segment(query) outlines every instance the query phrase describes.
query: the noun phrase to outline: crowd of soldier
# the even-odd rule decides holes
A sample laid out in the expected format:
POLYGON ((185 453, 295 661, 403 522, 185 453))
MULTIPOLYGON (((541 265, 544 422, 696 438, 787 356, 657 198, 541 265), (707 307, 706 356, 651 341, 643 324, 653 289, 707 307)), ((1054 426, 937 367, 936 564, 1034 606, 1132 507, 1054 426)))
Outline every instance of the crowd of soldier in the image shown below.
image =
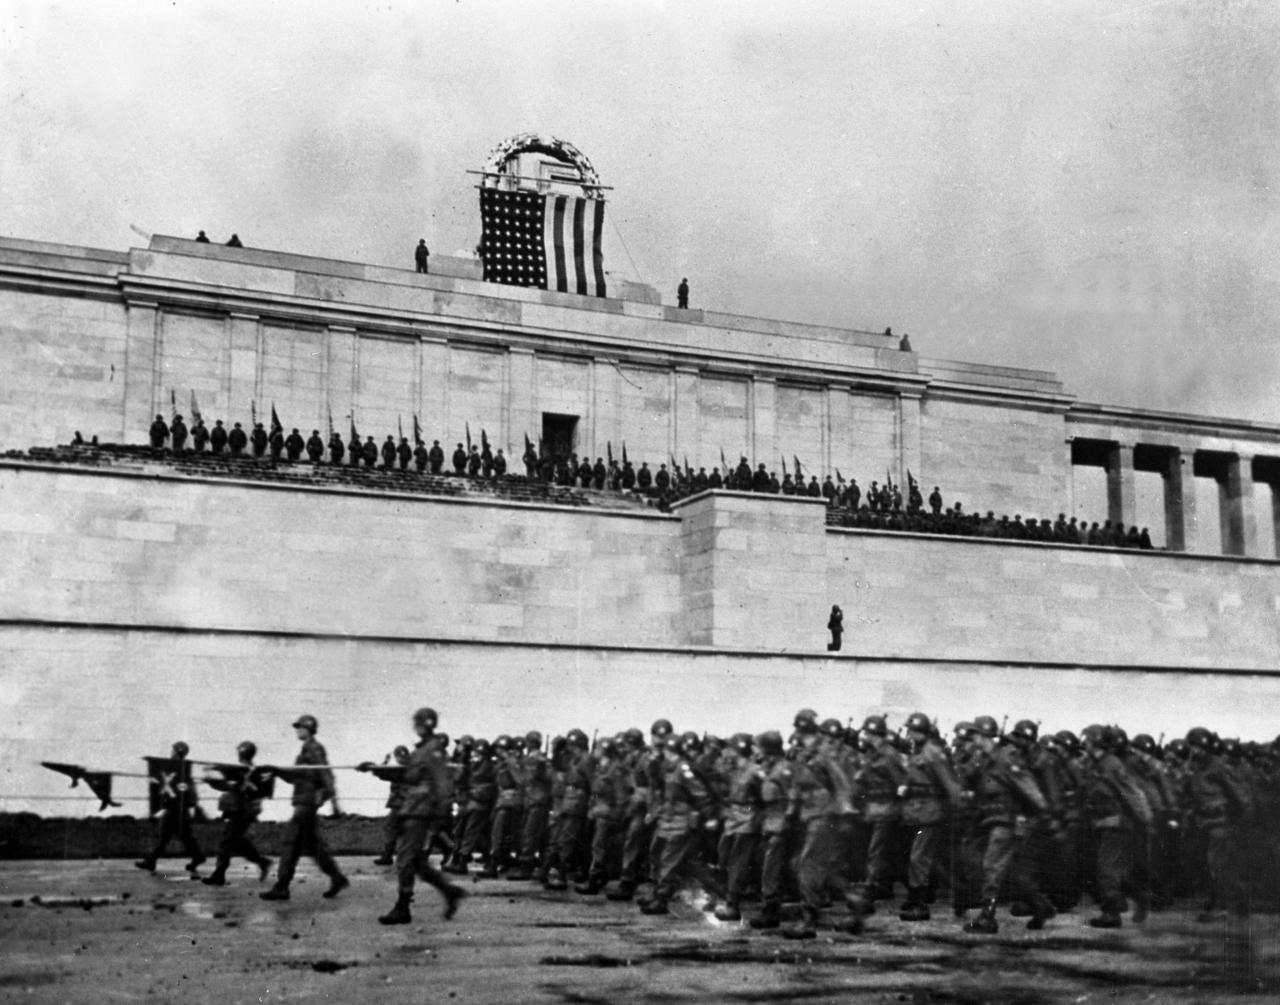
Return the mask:
MULTIPOLYGON (((799 466, 795 480, 787 471, 781 480, 762 463, 753 471, 744 456, 736 467, 693 468, 662 464, 654 472, 645 461, 636 469, 629 459, 579 458, 577 454, 557 455, 528 443, 522 459, 526 478, 562 486, 640 494, 651 499, 664 511, 675 501, 713 488, 824 499, 844 527, 1152 550, 1149 530, 1107 521, 1088 524, 1060 513, 1056 520, 976 514, 965 511, 958 500, 945 509, 939 488, 935 486, 926 502, 915 479, 910 477, 906 499, 897 485, 872 481, 865 495, 856 480, 834 482, 829 474, 820 484, 815 474, 806 484, 799 466)), ((170 423, 158 414, 149 431, 152 448, 218 455, 268 457, 274 461, 324 463, 489 479, 507 476, 509 463, 502 448, 493 449, 485 437, 480 445, 458 443, 449 458, 437 439, 429 448, 419 435, 411 445, 408 437, 387 435, 380 446, 371 434, 361 441, 353 426, 349 442, 333 431, 326 442, 316 429, 305 439, 296 427, 286 436, 282 427, 274 424, 270 432, 258 421, 247 433, 237 421, 229 431, 219 419, 210 431, 199 418, 189 430, 179 414, 170 423)))
MULTIPOLYGON (((430 708, 413 714, 417 746, 398 748, 388 764, 359 766, 390 783, 385 851, 377 862, 396 867, 398 898, 383 924, 407 923, 415 878, 439 888, 451 915, 463 894, 445 873, 538 882, 547 888, 629 902, 647 881, 641 911, 664 915, 680 887, 695 879, 710 896, 707 906, 724 922, 741 919, 746 901, 760 904, 748 922, 757 929, 780 928, 784 899, 800 900, 801 920, 783 933, 808 938, 822 922, 855 932, 901 879, 907 891, 898 916, 905 921, 925 921, 940 890, 949 892, 955 911, 972 933, 995 933, 997 903, 1007 895, 1033 930, 1089 893, 1100 908, 1092 926, 1118 927, 1132 897, 1134 922, 1182 897, 1205 896, 1202 920, 1249 912, 1254 897, 1277 895, 1258 884, 1280 863, 1280 739, 1269 745, 1223 741, 1204 727, 1166 745, 1107 725, 1041 736, 1035 723, 1023 720, 1005 733, 990 716, 958 724, 949 746, 925 714, 912 714, 897 734, 872 715, 856 730, 806 709, 796 715, 789 744, 778 732, 720 738, 675 732, 667 720, 592 742, 578 729, 545 745, 539 732, 491 741, 461 737, 451 745, 430 708), (429 860, 439 850, 443 873, 429 860)), ((284 900, 300 854, 311 854, 331 879, 330 897, 347 885, 319 835, 318 808, 337 796, 312 716, 294 723, 303 747, 295 768, 269 769, 294 785, 294 819, 276 883, 263 897, 284 900)), ((260 810, 251 743, 240 745, 241 774, 207 779, 224 793, 219 803, 227 823, 211 885, 223 885, 231 856, 243 855, 266 875, 272 864, 248 842, 247 831, 260 810)), ((183 841, 193 874, 203 860, 180 805, 161 812, 160 844, 139 866, 150 870, 174 836, 183 841)))

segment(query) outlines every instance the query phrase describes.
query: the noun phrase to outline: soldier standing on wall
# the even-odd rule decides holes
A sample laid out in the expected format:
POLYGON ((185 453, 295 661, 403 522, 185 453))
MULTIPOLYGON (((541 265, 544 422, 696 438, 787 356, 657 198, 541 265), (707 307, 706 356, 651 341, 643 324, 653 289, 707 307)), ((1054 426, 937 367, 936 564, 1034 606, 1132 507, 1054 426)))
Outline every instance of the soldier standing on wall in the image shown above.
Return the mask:
POLYGON ((424 239, 420 239, 414 253, 416 269, 417 273, 425 274, 428 273, 429 251, 424 239))
POLYGON ((434 440, 432 446, 429 451, 430 474, 437 475, 441 473, 445 457, 443 450, 438 440, 434 440))
POLYGON ((282 429, 274 428, 269 437, 269 445, 271 454, 273 461, 279 461, 282 453, 285 448, 285 439, 282 429))
POLYGON ((430 455, 428 449, 423 441, 419 440, 416 445, 413 451, 413 457, 416 469, 420 474, 426 472, 430 461, 430 455))
POLYGON ((310 460, 314 464, 320 463, 323 457, 325 450, 325 446, 324 442, 321 438, 318 429, 314 429, 306 444, 306 451, 310 460))
POLYGON ((843 614, 841 608, 837 605, 833 605, 827 626, 832 637, 826 649, 831 652, 841 651, 843 627, 843 614))
POLYGON ((688 309, 689 287, 687 277, 683 277, 677 289, 678 309, 688 309))
POLYGON ((170 431, 172 442, 172 448, 174 453, 182 453, 185 447, 188 431, 181 415, 175 415, 171 427, 170 431))
POLYGON ((233 456, 241 456, 248 445, 248 437, 239 422, 236 422, 228 437, 228 444, 233 456))
POLYGON ((210 437, 209 431, 203 422, 203 418, 197 418, 195 425, 191 428, 191 434, 195 453, 202 453, 209 441, 210 437))
POLYGON ((366 440, 361 449, 361 456, 366 468, 373 468, 377 462, 379 451, 372 435, 367 435, 366 440))
POLYGON ((149 431, 151 447, 154 449, 163 449, 170 432, 168 424, 164 420, 162 415, 157 414, 155 420, 151 425, 149 431))
POLYGON ((399 443, 396 448, 396 454, 399 464, 399 469, 405 472, 408 468, 409 462, 413 459, 414 451, 410 446, 407 437, 402 436, 399 443))
POLYGON ((262 423, 255 423, 250 437, 254 458, 261 458, 266 451, 269 438, 267 433, 262 423))
POLYGON ((334 465, 341 465, 346 451, 342 440, 340 434, 335 431, 331 434, 328 446, 330 458, 330 463, 334 465))
POLYGON ((228 433, 223 424, 223 419, 216 420, 214 429, 210 433, 210 443, 213 455, 221 455, 222 451, 227 447, 228 441, 228 433))
POLYGON ((467 453, 464 448, 462 443, 459 442, 452 456, 452 461, 455 474, 461 476, 466 475, 467 463, 467 453))
POLYGON ((328 851, 319 829, 319 811, 325 802, 333 800, 336 814, 336 794, 332 771, 327 768, 328 761, 325 749, 315 738, 319 723, 313 715, 302 715, 293 724, 297 737, 303 744, 294 764, 303 770, 276 769, 278 777, 293 785, 293 814, 274 886, 259 896, 267 901, 285 901, 290 899, 289 887, 302 854, 311 855, 330 880, 330 887, 321 895, 330 900, 351 884, 328 851))
POLYGON ((306 448, 306 444, 300 434, 300 432, 295 426, 285 441, 285 447, 288 459, 291 463, 298 461, 306 448))

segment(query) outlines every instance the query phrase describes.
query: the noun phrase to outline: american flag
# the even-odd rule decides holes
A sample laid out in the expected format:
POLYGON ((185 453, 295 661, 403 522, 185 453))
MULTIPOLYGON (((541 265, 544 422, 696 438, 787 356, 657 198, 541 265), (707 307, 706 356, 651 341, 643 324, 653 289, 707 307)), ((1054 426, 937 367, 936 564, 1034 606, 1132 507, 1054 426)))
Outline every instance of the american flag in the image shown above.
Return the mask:
POLYGON ((485 281, 606 297, 602 247, 604 204, 602 200, 518 190, 513 191, 484 187, 480 189, 483 234, 481 251, 485 281))

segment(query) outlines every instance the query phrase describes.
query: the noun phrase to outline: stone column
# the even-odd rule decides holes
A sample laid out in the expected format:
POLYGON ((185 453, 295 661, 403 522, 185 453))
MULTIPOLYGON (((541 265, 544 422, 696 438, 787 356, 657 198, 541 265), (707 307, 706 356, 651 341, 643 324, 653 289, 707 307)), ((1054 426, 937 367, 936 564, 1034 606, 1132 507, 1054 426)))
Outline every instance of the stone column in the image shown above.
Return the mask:
POLYGON ((239 421, 247 433, 252 431, 250 420, 251 403, 256 401, 260 394, 261 352, 261 322, 258 316, 251 314, 231 312, 227 320, 230 359, 228 368, 227 401, 227 428, 233 428, 234 422, 239 421))
MULTIPOLYGON (((901 391, 898 395, 898 470, 895 476, 902 489, 905 506, 908 489, 907 475, 908 471, 919 480, 922 476, 921 409, 921 394, 901 391)), ((1132 453, 1130 453, 1130 469, 1132 478, 1132 453)))
POLYGON ((615 360, 598 356, 591 362, 594 371, 592 412, 594 421, 595 456, 606 457, 611 448, 615 458, 620 464, 621 430, 619 415, 620 399, 620 377, 615 360))
POLYGON ((1273 555, 1268 557, 1280 558, 1280 482, 1270 481, 1268 485, 1270 492, 1272 528, 1273 538, 1273 555))
POLYGON ((156 414, 156 368, 159 358, 159 313, 157 303, 144 301, 129 301, 126 306, 126 343, 123 405, 119 437, 120 442, 143 444, 149 443, 149 428, 156 414))
POLYGON ((1112 445, 1107 465, 1108 517, 1114 526, 1117 522, 1123 523, 1126 529, 1134 522, 1136 510, 1135 499, 1134 445, 1117 443, 1112 445))
POLYGON ((1196 552, 1196 497, 1193 468, 1193 454, 1175 448, 1169 453, 1164 478, 1164 502, 1166 545, 1169 551, 1196 552))
POLYGON ((686 366, 676 366, 674 372, 675 387, 673 448, 671 452, 676 463, 682 465, 684 457, 692 454, 691 464, 697 467, 700 459, 698 454, 699 440, 698 429, 699 407, 699 373, 696 367, 686 366))
POLYGON ((1225 476, 1219 482, 1219 509, 1222 546, 1224 555, 1253 556, 1257 553, 1256 520, 1252 503, 1252 455, 1238 453, 1227 462, 1225 476))
POLYGON ((355 327, 338 325, 328 325, 325 334, 326 351, 325 364, 325 397, 326 421, 331 418, 334 429, 341 437, 344 443, 348 442, 355 398, 357 335, 355 327))
MULTIPOLYGON (((512 450, 522 456, 524 451, 524 436, 528 435, 536 447, 541 434, 541 419, 536 409, 534 350, 513 346, 508 351, 507 411, 508 415, 508 438, 512 445, 512 450)), ((523 470, 522 464, 511 469, 518 471, 523 470)))
POLYGON ((752 376, 750 388, 750 441, 752 470, 760 463, 765 463, 768 470, 773 470, 774 460, 778 455, 777 431, 776 381, 773 377, 752 376))

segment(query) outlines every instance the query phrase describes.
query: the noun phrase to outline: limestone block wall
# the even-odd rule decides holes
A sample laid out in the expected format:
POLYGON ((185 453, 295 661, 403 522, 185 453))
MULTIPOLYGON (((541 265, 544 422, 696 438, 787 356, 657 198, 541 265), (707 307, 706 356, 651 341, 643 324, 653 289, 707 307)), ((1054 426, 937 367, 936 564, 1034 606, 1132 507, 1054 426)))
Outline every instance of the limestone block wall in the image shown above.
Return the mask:
POLYGON ((570 510, 511 504, 511 508, 472 503, 217 484, 0 468, 0 550, 8 557, 0 573, 0 618, 266 632, 330 632, 360 637, 535 638, 543 642, 590 645, 603 641, 638 644, 680 637, 679 571, 675 520, 656 514, 586 515, 570 510))
POLYGON ((1051 411, 931 396, 924 397, 921 407, 922 474, 917 472, 926 498, 934 484, 940 487, 947 505, 958 499, 968 511, 1031 515, 1053 519, 1070 508, 1070 454, 1061 414, 1051 411))
MULTIPOLYGON (((850 649, 877 656, 999 661, 1007 659, 1114 666, 1231 668, 1273 673, 1280 664, 1280 564, 1164 553, 912 536, 831 530, 827 539, 827 592, 845 611, 850 649)), ((820 611, 812 615, 816 637, 820 611)))
MULTIPOLYGON (((4 622, 0 624, 5 686, 0 689, 0 810, 91 816, 98 804, 37 763, 47 758, 124 771, 142 770, 142 755, 163 755, 175 739, 188 741, 194 758, 229 759, 242 738, 258 743, 260 763, 291 763, 298 746, 289 725, 303 711, 318 716, 321 740, 335 765, 383 758, 395 744, 412 741, 409 716, 422 703, 439 709, 443 731, 489 737, 534 728, 552 736, 575 727, 607 734, 668 716, 678 729, 724 733, 786 728, 800 706, 856 723, 870 713, 888 713, 891 727, 918 709, 938 718, 944 729, 980 714, 1040 720, 1044 729, 1079 729, 1091 721, 1118 722, 1133 732, 1182 736, 1193 725, 1207 724, 1225 734, 1266 740, 1275 735, 1280 676, 1226 675, 1161 671, 1120 673, 1073 667, 868 659, 820 654, 725 653, 693 648, 551 647, 510 643, 380 639, 365 636, 222 633, 28 626, 4 622)), ((344 770, 337 779, 343 809, 373 815, 382 814, 386 786, 367 776, 344 770)), ((144 782, 122 777, 115 786, 127 805, 114 813, 143 814, 144 782)), ((286 785, 264 814, 272 820, 288 816, 286 785)))

